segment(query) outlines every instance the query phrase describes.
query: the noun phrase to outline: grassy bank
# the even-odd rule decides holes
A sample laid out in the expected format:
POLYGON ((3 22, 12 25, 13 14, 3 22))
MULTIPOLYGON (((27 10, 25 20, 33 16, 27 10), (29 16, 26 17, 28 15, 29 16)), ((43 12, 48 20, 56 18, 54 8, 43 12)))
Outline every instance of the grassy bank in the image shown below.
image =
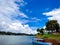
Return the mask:
POLYGON ((41 38, 46 40, 48 42, 54 41, 60 43, 60 34, 43 34, 45 35, 36 34, 37 39, 38 38, 41 38))

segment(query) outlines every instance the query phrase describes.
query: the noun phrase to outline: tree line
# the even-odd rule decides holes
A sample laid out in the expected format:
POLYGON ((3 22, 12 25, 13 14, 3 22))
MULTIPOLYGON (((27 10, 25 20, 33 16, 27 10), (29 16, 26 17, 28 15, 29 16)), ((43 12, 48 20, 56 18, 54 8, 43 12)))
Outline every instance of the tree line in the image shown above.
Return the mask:
POLYGON ((29 34, 23 33, 16 33, 10 32, 0 31, 0 35, 22 35, 33 36, 33 34, 29 34))

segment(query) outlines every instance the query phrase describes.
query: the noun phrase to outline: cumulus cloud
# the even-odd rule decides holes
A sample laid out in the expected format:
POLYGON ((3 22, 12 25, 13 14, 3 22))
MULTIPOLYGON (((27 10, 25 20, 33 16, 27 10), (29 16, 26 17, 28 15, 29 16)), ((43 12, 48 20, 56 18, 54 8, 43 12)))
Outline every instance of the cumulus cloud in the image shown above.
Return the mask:
POLYGON ((28 24, 24 25, 22 25, 22 23, 18 20, 17 19, 15 20, 12 19, 18 16, 26 18, 28 18, 27 14, 26 16, 21 10, 20 12, 20 7, 26 4, 25 3, 23 0, 0 0, 0 30, 3 31, 9 31, 13 32, 26 33, 30 34, 31 33, 36 33, 36 31, 34 31, 30 28, 28 24), (19 4, 15 3, 17 2, 21 3, 19 4))
POLYGON ((53 10, 48 12, 44 12, 43 15, 49 16, 51 16, 47 18, 50 20, 57 20, 60 25, 60 8, 55 8, 57 9, 53 9, 53 10))

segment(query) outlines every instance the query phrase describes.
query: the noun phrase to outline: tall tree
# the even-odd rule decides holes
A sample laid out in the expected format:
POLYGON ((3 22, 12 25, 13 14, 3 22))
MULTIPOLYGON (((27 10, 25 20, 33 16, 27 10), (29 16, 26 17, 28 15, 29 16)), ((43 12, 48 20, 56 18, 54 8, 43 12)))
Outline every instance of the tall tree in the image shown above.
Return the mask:
POLYGON ((53 32, 55 29, 57 33, 58 31, 59 33, 59 25, 56 20, 49 20, 46 24, 46 28, 47 30, 51 30, 53 32))

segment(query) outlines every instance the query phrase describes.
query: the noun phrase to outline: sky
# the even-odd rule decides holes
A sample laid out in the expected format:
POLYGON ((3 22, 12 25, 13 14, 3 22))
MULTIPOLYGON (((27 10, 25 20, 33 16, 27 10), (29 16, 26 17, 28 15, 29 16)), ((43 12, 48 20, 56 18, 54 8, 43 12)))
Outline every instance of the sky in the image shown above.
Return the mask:
POLYGON ((37 33, 36 29, 39 28, 45 28, 46 22, 49 20, 57 20, 60 25, 60 0, 0 0, 0 31, 4 31, 9 32, 7 31, 11 32, 22 33, 32 34, 36 34, 37 33))

